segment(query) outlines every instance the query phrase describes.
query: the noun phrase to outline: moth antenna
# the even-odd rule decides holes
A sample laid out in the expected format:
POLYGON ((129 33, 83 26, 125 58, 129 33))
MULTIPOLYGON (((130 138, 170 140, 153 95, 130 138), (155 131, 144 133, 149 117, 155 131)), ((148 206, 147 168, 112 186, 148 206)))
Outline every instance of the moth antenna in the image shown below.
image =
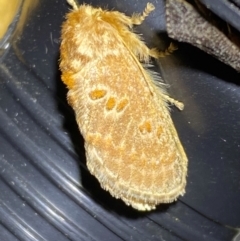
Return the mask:
POLYGON ((75 0, 67 0, 68 4, 71 5, 74 10, 77 10, 78 8, 78 6, 75 0))
POLYGON ((175 106, 180 110, 183 110, 184 108, 184 104, 181 102, 172 98, 165 94, 163 94, 164 99, 169 102, 169 103, 174 105, 175 106))
POLYGON ((139 25, 143 22, 148 15, 155 9, 154 5, 151 3, 147 3, 147 4, 142 14, 141 15, 139 14, 133 14, 132 19, 131 17, 132 23, 132 24, 139 25))

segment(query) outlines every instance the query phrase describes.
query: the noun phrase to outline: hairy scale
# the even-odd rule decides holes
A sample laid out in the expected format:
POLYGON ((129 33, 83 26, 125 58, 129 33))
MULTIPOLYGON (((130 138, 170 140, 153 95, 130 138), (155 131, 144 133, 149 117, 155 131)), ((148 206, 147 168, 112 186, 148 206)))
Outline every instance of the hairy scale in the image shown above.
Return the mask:
POLYGON ((77 123, 85 141, 85 146, 88 169, 98 180, 103 188, 109 191, 115 198, 120 198, 127 204, 139 210, 153 210, 157 204, 172 202, 180 195, 184 194, 186 185, 187 159, 168 111, 167 100, 182 109, 183 105, 169 97, 162 86, 156 86, 152 73, 143 67, 141 62, 148 64, 151 57, 158 58, 169 54, 175 49, 172 44, 165 52, 159 52, 155 49, 149 49, 131 30, 134 24, 141 24, 144 19, 155 7, 149 3, 142 15, 134 14, 131 18, 117 11, 108 11, 88 5, 77 5, 74 1, 67 1, 73 6, 74 10, 67 14, 66 19, 62 27, 61 57, 60 68, 62 72, 62 79, 68 88, 68 101, 75 111, 77 123))

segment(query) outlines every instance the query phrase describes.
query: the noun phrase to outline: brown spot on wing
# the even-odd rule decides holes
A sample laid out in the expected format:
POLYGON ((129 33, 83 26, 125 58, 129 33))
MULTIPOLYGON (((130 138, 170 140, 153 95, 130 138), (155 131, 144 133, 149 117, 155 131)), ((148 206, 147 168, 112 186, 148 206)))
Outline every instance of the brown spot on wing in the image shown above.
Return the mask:
POLYGON ((100 89, 96 89, 94 90, 89 93, 89 97, 93 100, 97 100, 103 98, 106 94, 107 92, 104 90, 100 89))

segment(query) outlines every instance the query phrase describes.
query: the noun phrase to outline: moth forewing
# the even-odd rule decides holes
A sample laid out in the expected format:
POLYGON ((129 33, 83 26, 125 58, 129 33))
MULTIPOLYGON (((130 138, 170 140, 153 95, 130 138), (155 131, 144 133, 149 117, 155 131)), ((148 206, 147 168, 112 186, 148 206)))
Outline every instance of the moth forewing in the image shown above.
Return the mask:
POLYGON ((85 145, 87 164, 90 171, 99 181, 102 187, 110 192, 113 197, 120 198, 127 204, 139 210, 150 210, 160 203, 166 203, 174 201, 179 195, 183 195, 185 191, 187 168, 187 158, 170 116, 166 101, 172 101, 176 106, 180 103, 167 96, 165 90, 156 86, 150 72, 143 67, 139 60, 144 60, 147 64, 150 57, 162 56, 170 51, 159 54, 154 50, 148 48, 131 29, 133 24, 140 24, 153 8, 152 4, 148 4, 143 14, 128 17, 122 13, 114 11, 107 11, 87 5, 75 6, 73 11, 67 14, 67 18, 62 28, 61 59, 60 66, 63 81, 68 87, 68 99, 75 112, 78 125, 85 140, 85 145))

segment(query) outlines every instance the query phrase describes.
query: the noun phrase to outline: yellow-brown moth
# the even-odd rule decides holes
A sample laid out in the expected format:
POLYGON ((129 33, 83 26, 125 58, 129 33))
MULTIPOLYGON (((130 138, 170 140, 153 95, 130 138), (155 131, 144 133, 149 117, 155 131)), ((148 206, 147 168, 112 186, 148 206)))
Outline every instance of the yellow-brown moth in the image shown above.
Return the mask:
POLYGON ((134 14, 131 18, 117 11, 108 11, 83 4, 79 6, 72 0, 67 0, 73 7, 72 11, 68 13, 62 27, 60 54, 60 68, 62 72, 62 80, 67 86, 69 90, 67 96, 69 104, 73 107, 78 125, 85 142, 86 157, 88 169, 98 180, 103 188, 108 191, 116 198, 120 198, 127 204, 139 210, 150 210, 160 203, 168 203, 174 201, 179 195, 183 195, 185 191, 187 170, 187 158, 170 116, 167 101, 183 109, 183 104, 171 98, 166 94, 163 84, 157 84, 156 77, 140 63, 149 64, 150 57, 159 58, 175 50, 173 44, 164 52, 159 52, 154 49, 150 49, 141 41, 140 37, 131 31, 133 26, 141 24, 145 18, 155 7, 148 2, 143 14, 134 14))

